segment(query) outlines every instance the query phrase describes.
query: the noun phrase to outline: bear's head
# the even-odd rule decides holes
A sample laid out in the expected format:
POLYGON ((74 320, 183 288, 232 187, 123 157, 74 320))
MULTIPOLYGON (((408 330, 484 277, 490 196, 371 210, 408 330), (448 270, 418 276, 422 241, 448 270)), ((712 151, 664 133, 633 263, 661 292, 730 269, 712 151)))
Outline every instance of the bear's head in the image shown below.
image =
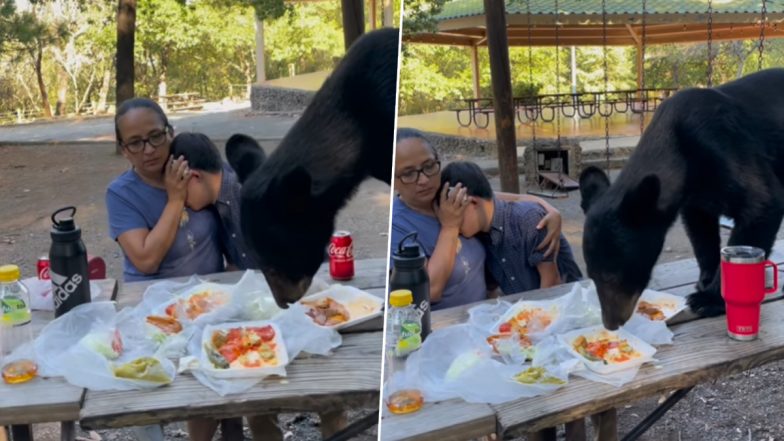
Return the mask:
POLYGON ((657 208, 660 192, 660 182, 658 177, 652 174, 617 182, 611 188, 608 177, 598 167, 587 167, 580 176, 581 206, 586 215, 583 238, 583 250, 588 276, 595 282, 601 306, 603 323, 607 329, 614 330, 625 323, 631 316, 639 298, 649 282, 652 270, 661 251, 668 224, 663 213, 657 208))
POLYGON ((265 168, 265 154, 256 141, 246 135, 233 135, 226 143, 226 154, 228 161, 237 174, 242 185, 241 202, 241 223, 244 239, 269 284, 278 305, 284 308, 300 299, 309 287, 313 276, 325 259, 325 246, 334 228, 334 218, 321 205, 320 199, 311 194, 311 176, 303 167, 294 166, 287 170, 265 168))

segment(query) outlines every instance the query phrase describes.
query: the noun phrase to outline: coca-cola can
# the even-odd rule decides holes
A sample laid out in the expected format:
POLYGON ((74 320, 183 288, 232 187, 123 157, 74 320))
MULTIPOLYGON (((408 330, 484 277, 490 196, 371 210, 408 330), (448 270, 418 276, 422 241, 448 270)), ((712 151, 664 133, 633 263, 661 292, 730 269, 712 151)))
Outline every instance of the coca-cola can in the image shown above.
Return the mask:
POLYGON ((348 231, 337 231, 333 233, 328 249, 328 253, 330 261, 330 275, 335 280, 351 280, 354 276, 353 239, 348 231))
POLYGON ((47 256, 43 256, 38 258, 37 265, 37 274, 39 280, 50 280, 50 261, 47 256))

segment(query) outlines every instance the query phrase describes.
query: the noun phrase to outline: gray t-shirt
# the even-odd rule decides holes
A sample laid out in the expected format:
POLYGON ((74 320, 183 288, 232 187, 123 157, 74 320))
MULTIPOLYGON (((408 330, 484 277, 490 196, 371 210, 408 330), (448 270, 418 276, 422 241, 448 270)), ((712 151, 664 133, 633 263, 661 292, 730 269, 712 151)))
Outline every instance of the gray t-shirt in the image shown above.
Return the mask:
MULTIPOLYGON (((126 253, 124 261, 124 279, 126 282, 220 272, 224 270, 224 263, 219 241, 219 223, 213 210, 202 210, 197 212, 186 208, 182 213, 180 224, 174 242, 161 263, 157 273, 146 275, 133 266, 126 253)), ((109 185, 106 195, 106 204, 108 212, 110 237, 115 240, 126 231, 143 228, 152 230, 161 216, 167 202, 167 194, 165 190, 147 185, 134 171, 128 170, 118 177, 109 185)))
MULTIPOLYGON (((485 280, 485 250, 480 241, 474 238, 467 238, 459 236, 460 243, 452 272, 443 291, 441 301, 432 304, 433 311, 466 304, 487 299, 487 290, 485 280)), ((436 245, 440 231, 440 225, 437 218, 418 213, 407 206, 398 197, 394 197, 392 210, 391 247, 392 253, 396 250, 400 242, 407 234, 416 231, 418 243, 429 259, 432 255, 436 245)), ((392 264, 390 252, 390 269, 392 264)))

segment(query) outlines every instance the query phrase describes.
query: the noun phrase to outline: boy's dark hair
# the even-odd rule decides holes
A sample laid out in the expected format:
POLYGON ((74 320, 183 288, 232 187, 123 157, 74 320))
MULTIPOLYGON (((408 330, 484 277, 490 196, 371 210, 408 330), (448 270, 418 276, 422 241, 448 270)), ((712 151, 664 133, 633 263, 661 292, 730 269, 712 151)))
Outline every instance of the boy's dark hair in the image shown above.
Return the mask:
POLYGON ((177 135, 173 140, 171 144, 171 154, 176 158, 182 155, 188 162, 188 167, 192 169, 204 171, 210 173, 216 173, 222 170, 222 159, 219 150, 211 140, 205 135, 201 133, 185 132, 177 135))
POLYGON ((489 200, 493 198, 493 191, 489 181, 479 166, 473 162, 463 161, 456 161, 448 164, 441 172, 441 182, 448 182, 452 186, 461 183, 467 190, 467 195, 478 197, 482 199, 489 200))
POLYGON ((396 136, 396 142, 398 143, 403 140, 408 139, 418 139, 422 141, 428 148, 432 152, 435 159, 438 161, 439 157, 438 153, 424 134, 420 131, 416 129, 410 128, 398 128, 396 136))
POLYGON ((122 142, 118 123, 119 119, 129 111, 138 108, 146 108, 155 112, 160 118, 165 130, 170 131, 172 128, 164 111, 156 102, 148 98, 140 97, 136 97, 123 101, 117 110, 114 119, 115 125, 116 139, 118 143, 122 142))

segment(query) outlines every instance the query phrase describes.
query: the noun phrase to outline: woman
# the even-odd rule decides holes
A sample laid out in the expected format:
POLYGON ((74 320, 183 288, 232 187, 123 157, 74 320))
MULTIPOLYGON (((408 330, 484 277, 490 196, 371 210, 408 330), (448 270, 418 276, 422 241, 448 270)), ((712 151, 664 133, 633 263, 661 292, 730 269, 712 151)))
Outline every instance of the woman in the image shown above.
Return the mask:
MULTIPOLYGON (((395 159, 394 188, 398 196, 393 198, 391 236, 391 250, 396 250, 400 241, 408 234, 416 230, 418 241, 428 258, 427 269, 430 279, 430 296, 433 310, 442 309, 487 299, 488 294, 484 267, 485 249, 477 238, 468 239, 459 235, 459 230, 468 199, 465 189, 458 183, 442 183, 440 177, 441 165, 437 153, 420 131, 404 128, 398 130, 395 159), (437 208, 434 203, 437 194, 440 200, 437 208)), ((557 253, 560 234, 560 214, 551 206, 540 199, 531 196, 497 193, 498 197, 513 200, 525 200, 539 203, 549 212, 536 228, 548 227, 548 233, 540 248, 548 247, 546 255, 557 253)))
POLYGON ((170 157, 170 146, 174 133, 163 110, 154 102, 145 98, 134 98, 124 102, 117 111, 115 118, 116 137, 123 155, 132 167, 115 179, 108 187, 106 199, 111 237, 118 242, 124 253, 124 281, 132 281, 220 272, 225 270, 218 232, 219 222, 212 210, 192 211, 185 207, 186 188, 191 175, 185 160, 170 157))

